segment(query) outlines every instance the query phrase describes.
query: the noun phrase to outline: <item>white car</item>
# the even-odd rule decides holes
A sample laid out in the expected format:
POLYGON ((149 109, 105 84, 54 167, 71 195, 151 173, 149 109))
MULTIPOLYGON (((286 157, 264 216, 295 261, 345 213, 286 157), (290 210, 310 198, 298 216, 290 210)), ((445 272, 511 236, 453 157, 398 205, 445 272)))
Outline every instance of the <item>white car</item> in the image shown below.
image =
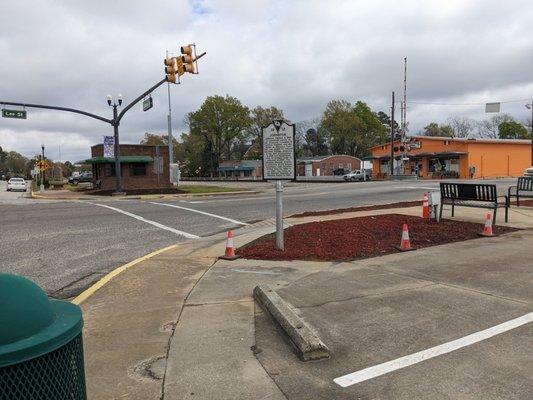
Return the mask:
POLYGON ((367 175, 366 176, 366 180, 370 180, 370 175, 369 177, 368 171, 358 170, 354 170, 349 173, 344 175, 343 177, 345 181, 361 181, 365 180, 365 176, 363 174, 367 175))
POLYGON ((13 191, 18 190, 23 191, 27 191, 27 187, 26 182, 23 178, 12 178, 8 181, 7 186, 7 191, 13 191))
POLYGON ((524 171, 524 177, 533 177, 533 166, 528 168, 524 171))

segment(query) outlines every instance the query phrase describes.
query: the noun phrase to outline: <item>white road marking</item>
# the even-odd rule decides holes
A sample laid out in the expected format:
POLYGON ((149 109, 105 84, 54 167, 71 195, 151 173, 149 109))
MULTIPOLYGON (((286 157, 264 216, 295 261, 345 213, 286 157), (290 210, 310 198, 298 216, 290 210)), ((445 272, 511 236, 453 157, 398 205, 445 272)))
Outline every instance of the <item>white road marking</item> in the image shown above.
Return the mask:
POLYGON ((148 202, 151 204, 170 207, 189 211, 194 212, 212 217, 224 220, 235 224, 242 225, 249 225, 248 223, 242 222, 214 214, 194 209, 175 205, 173 204, 164 203, 152 202, 148 202))
POLYGON ((181 236, 191 239, 199 239, 200 237, 196 235, 181 231, 167 226, 151 220, 146 219, 143 217, 114 207, 102 204, 85 201, 83 202, 86 203, 105 208, 118 212, 146 223, 157 227, 161 229, 166 230, 181 236))
POLYGON ((334 379, 334 382, 343 387, 347 387, 412 365, 456 350, 473 344, 529 323, 533 321, 533 312, 495 326, 463 337, 416 353, 374 366, 349 374, 334 379))

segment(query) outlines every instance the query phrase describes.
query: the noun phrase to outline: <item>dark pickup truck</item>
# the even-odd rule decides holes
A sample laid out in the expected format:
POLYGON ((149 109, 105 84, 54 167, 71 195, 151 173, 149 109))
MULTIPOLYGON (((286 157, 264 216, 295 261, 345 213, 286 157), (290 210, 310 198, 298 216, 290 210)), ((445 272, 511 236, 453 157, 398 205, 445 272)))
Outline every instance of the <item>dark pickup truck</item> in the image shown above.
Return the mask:
POLYGON ((68 180, 69 183, 74 185, 78 185, 78 183, 83 183, 92 182, 93 177, 92 172, 86 172, 76 176, 71 176, 68 180))

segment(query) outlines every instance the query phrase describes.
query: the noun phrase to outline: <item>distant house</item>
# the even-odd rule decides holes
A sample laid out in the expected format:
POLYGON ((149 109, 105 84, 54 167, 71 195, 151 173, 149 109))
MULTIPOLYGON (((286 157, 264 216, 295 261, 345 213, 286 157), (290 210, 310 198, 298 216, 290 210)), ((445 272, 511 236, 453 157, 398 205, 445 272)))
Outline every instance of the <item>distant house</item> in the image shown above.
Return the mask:
POLYGON ((223 161, 219 163, 218 172, 220 177, 229 178, 237 178, 258 179, 262 179, 262 160, 243 160, 239 161, 235 160, 229 160, 227 161, 223 161))
POLYGON ((330 155, 326 156, 320 156, 301 158, 297 159, 297 176, 330 176, 334 175, 334 171, 343 169, 350 171, 360 169, 363 162, 358 158, 346 155, 330 155))

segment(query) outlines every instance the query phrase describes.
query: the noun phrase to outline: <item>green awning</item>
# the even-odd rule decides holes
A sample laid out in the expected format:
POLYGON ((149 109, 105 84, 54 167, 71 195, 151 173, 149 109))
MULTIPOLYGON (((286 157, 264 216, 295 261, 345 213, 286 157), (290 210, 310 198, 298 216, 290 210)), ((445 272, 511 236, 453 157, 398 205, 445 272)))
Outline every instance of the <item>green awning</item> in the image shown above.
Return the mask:
MULTIPOLYGON (((149 156, 120 156, 120 163, 146 163, 153 162, 153 158, 149 156)), ((114 158, 110 157, 104 157, 98 156, 100 157, 93 157, 89 159, 77 161, 76 164, 98 164, 113 163, 115 162, 114 158)))

